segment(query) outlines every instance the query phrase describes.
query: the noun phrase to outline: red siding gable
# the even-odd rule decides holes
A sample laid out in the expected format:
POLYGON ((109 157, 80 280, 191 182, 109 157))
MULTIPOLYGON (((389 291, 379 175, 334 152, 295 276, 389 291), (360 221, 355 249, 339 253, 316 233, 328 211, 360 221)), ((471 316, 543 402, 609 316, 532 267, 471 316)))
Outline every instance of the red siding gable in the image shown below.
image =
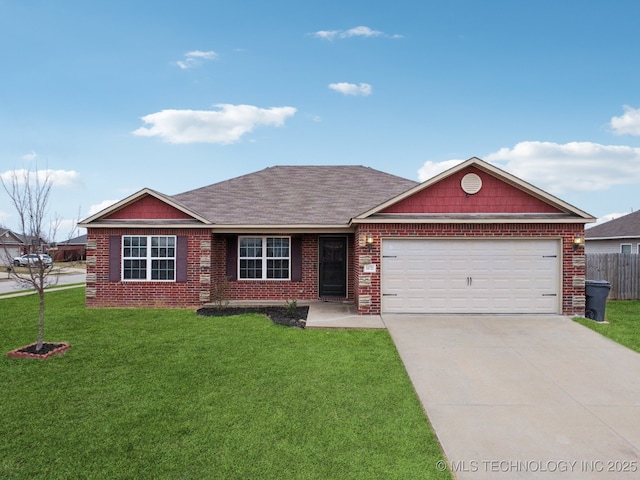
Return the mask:
POLYGON ((185 213, 150 195, 147 195, 109 215, 105 219, 113 220, 117 219, 121 220, 126 219, 188 219, 192 217, 185 213))
POLYGON ((559 209, 475 167, 469 167, 453 174, 405 199, 384 209, 381 213, 436 213, 440 214, 453 213, 563 213, 559 209), (461 180, 467 173, 475 173, 482 179, 482 189, 477 193, 469 196, 461 189, 461 180))

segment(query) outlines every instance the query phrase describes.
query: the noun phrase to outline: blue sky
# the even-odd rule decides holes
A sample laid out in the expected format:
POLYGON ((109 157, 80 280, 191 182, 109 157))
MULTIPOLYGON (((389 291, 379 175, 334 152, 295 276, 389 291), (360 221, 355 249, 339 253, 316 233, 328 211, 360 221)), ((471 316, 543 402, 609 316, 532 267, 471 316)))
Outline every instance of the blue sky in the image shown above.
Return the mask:
MULTIPOLYGON (((640 2, 633 0, 584 0, 310 1, 86 1, 0 0, 0 174, 6 179, 14 169, 49 169, 52 173, 51 211, 66 221, 57 236, 65 237, 68 224, 146 187, 174 194, 276 165, 363 165, 421 181, 460 161, 477 155, 599 218, 640 209, 640 95, 640 2)), ((0 191, 0 223, 16 228, 16 216, 4 193, 0 191)))

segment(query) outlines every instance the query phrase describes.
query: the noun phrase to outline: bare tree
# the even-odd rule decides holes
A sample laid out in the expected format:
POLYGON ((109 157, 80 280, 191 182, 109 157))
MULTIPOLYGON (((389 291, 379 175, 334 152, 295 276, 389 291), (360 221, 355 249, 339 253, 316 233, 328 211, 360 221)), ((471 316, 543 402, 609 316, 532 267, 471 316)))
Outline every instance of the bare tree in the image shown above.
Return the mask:
POLYGON ((26 264, 26 270, 12 268, 10 274, 17 282, 24 286, 35 289, 39 297, 39 327, 36 351, 40 351, 43 345, 44 329, 45 291, 46 287, 57 283, 58 278, 51 265, 42 258, 47 241, 54 238, 59 224, 59 218, 46 225, 52 181, 49 170, 39 171, 34 172, 29 169, 12 172, 8 181, 0 177, 2 185, 9 197, 12 205, 16 210, 27 254, 36 254, 26 264))

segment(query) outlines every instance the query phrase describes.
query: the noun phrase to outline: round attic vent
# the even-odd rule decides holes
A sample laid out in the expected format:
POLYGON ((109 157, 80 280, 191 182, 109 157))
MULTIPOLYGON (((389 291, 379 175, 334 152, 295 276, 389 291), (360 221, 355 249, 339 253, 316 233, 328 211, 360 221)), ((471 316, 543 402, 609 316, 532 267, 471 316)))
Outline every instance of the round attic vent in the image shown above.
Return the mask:
POLYGON ((461 186, 464 192, 468 194, 474 194, 479 192, 482 187, 482 180, 478 175, 473 173, 469 173, 464 176, 461 181, 461 186))

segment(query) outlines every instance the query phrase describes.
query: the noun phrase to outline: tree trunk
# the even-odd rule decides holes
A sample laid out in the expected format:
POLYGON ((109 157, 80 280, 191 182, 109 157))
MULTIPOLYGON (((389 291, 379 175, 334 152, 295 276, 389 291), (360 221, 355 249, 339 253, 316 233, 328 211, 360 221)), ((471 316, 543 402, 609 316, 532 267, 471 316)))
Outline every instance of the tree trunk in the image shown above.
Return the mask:
POLYGON ((44 294, 45 294, 44 290, 44 286, 43 284, 39 291, 39 330, 37 342, 36 347, 36 351, 39 352, 42 348, 43 344, 44 332, 44 311, 45 307, 44 294))

